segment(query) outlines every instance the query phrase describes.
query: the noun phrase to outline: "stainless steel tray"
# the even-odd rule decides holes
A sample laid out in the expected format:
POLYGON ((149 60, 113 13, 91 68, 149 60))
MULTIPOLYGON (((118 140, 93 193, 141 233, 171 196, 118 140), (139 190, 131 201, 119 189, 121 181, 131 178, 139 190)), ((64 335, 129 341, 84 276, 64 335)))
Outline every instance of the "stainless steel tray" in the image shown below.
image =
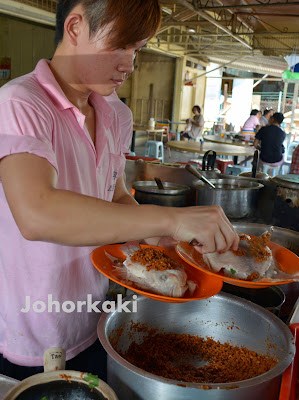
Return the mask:
POLYGON ((0 400, 1 400, 8 391, 19 382, 19 381, 1 374, 0 375, 0 400))

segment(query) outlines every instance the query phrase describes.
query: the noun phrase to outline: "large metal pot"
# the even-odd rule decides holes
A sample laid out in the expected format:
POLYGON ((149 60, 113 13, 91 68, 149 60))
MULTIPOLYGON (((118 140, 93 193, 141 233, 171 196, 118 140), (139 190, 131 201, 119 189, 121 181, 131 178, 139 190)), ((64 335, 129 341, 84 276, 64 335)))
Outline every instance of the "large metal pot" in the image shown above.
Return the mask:
MULTIPOLYGON (((291 362, 294 356, 295 348, 292 335, 287 326, 272 313, 248 301, 226 293, 221 293, 208 299, 176 304, 172 303, 160 302, 139 296, 137 300, 137 313, 121 313, 115 312, 101 316, 98 326, 98 334, 101 342, 108 354, 108 384, 113 388, 120 400, 132 399, 137 400, 192 400, 196 399, 207 400, 277 400, 280 386, 281 375, 291 362), (276 356, 279 360, 278 364, 268 372, 260 376, 240 382, 221 384, 209 384, 209 390, 204 390, 200 384, 193 384, 162 378, 140 369, 127 362, 113 348, 110 343, 110 338, 117 334, 118 327, 122 332, 118 338, 118 350, 125 351, 132 341, 142 340, 142 334, 137 332, 130 332, 131 321, 146 324, 150 327, 160 329, 165 332, 184 333, 206 337, 210 337, 223 343, 227 341, 237 345, 243 345, 249 349, 265 354, 269 352, 272 356, 276 356)), ((132 300, 130 296, 125 300, 132 300)), ((129 307, 133 307, 131 301, 129 307)))
POLYGON ((196 203, 201 206, 206 205, 218 205, 222 207, 226 215, 230 218, 241 218, 254 215, 256 212, 259 194, 260 189, 264 186, 257 182, 249 180, 236 178, 234 179, 209 179, 216 186, 216 190, 199 181, 196 184, 196 203))
POLYGON ((291 174, 286 175, 280 175, 276 176, 271 179, 272 184, 275 185, 275 191, 276 195, 273 204, 273 222, 278 225, 283 227, 290 228, 294 229, 298 231, 299 229, 298 214, 299 216, 299 175, 291 174))
POLYGON ((163 182, 164 189, 159 189, 155 181, 135 181, 132 186, 135 190, 135 198, 138 203, 143 204, 149 204, 172 207, 182 207, 186 206, 186 196, 190 190, 189 186, 173 183, 167 182, 163 182))

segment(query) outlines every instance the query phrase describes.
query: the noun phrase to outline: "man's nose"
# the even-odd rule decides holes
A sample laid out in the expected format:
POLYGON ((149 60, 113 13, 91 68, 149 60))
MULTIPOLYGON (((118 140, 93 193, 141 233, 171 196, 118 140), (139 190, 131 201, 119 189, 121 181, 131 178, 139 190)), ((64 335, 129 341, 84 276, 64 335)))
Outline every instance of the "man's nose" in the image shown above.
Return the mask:
POLYGON ((122 61, 118 66, 118 70, 127 74, 129 74, 133 72, 134 70, 134 65, 135 55, 133 54, 127 54, 122 61))

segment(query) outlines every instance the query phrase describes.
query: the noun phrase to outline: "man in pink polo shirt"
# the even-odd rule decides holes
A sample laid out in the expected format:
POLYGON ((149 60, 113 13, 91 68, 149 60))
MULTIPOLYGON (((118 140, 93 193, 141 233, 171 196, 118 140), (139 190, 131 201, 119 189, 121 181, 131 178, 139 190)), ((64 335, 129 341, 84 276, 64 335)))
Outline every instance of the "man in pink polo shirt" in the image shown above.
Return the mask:
POLYGON ((191 207, 179 209, 137 204, 126 190, 123 177, 125 162, 120 131, 120 122, 113 107, 101 96, 110 96, 133 70, 135 55, 155 33, 159 25, 161 12, 158 0, 125 0, 102 0, 60 0, 57 9, 56 51, 51 61, 41 60, 33 72, 12 81, 0 89, 0 289, 0 372, 20 379, 42 370, 43 352, 50 347, 61 347, 66 350, 67 368, 71 368, 101 374, 101 360, 104 355, 97 339, 96 327, 99 315, 94 308, 86 306, 87 297, 91 296, 93 301, 103 301, 108 287, 108 280, 94 269, 90 260, 90 253, 97 246, 160 236, 169 236, 177 240, 189 241, 194 238, 200 243, 198 250, 204 253, 238 248, 238 236, 220 207, 191 207), (60 306, 66 302, 82 305, 75 312, 60 306), (48 304, 44 310, 42 304, 48 304))

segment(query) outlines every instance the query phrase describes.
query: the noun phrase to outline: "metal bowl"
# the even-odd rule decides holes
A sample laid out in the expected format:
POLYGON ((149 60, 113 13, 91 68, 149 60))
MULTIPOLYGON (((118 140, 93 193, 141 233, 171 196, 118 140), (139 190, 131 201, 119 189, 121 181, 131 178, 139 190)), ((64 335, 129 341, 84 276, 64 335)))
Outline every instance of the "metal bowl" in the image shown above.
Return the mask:
MULTIPOLYGON (((293 360, 295 349, 292 335, 287 326, 272 313, 248 301, 226 293, 221 293, 208 299, 178 304, 160 302, 143 297, 137 297, 137 313, 123 313, 115 312, 101 316, 98 326, 98 335, 101 342, 108 354, 108 384, 113 388, 120 400, 132 399, 137 400, 193 400, 199 398, 203 400, 249 400, 278 399, 281 375, 293 360), (234 383, 226 383, 208 384, 209 390, 205 390, 198 384, 187 383, 163 378, 152 374, 138 368, 124 360, 110 344, 110 337, 116 334, 117 328, 124 328, 118 340, 118 350, 125 351, 133 340, 142 340, 142 334, 134 332, 129 334, 131 321, 147 324, 151 328, 163 329, 164 332, 185 333, 207 337, 212 337, 222 343, 228 341, 234 344, 265 354, 269 353, 279 359, 279 363, 272 369, 266 373, 254 378, 234 383)), ((125 300, 132 300, 130 296, 125 300)), ((131 302, 129 307, 133 307, 131 302)))

